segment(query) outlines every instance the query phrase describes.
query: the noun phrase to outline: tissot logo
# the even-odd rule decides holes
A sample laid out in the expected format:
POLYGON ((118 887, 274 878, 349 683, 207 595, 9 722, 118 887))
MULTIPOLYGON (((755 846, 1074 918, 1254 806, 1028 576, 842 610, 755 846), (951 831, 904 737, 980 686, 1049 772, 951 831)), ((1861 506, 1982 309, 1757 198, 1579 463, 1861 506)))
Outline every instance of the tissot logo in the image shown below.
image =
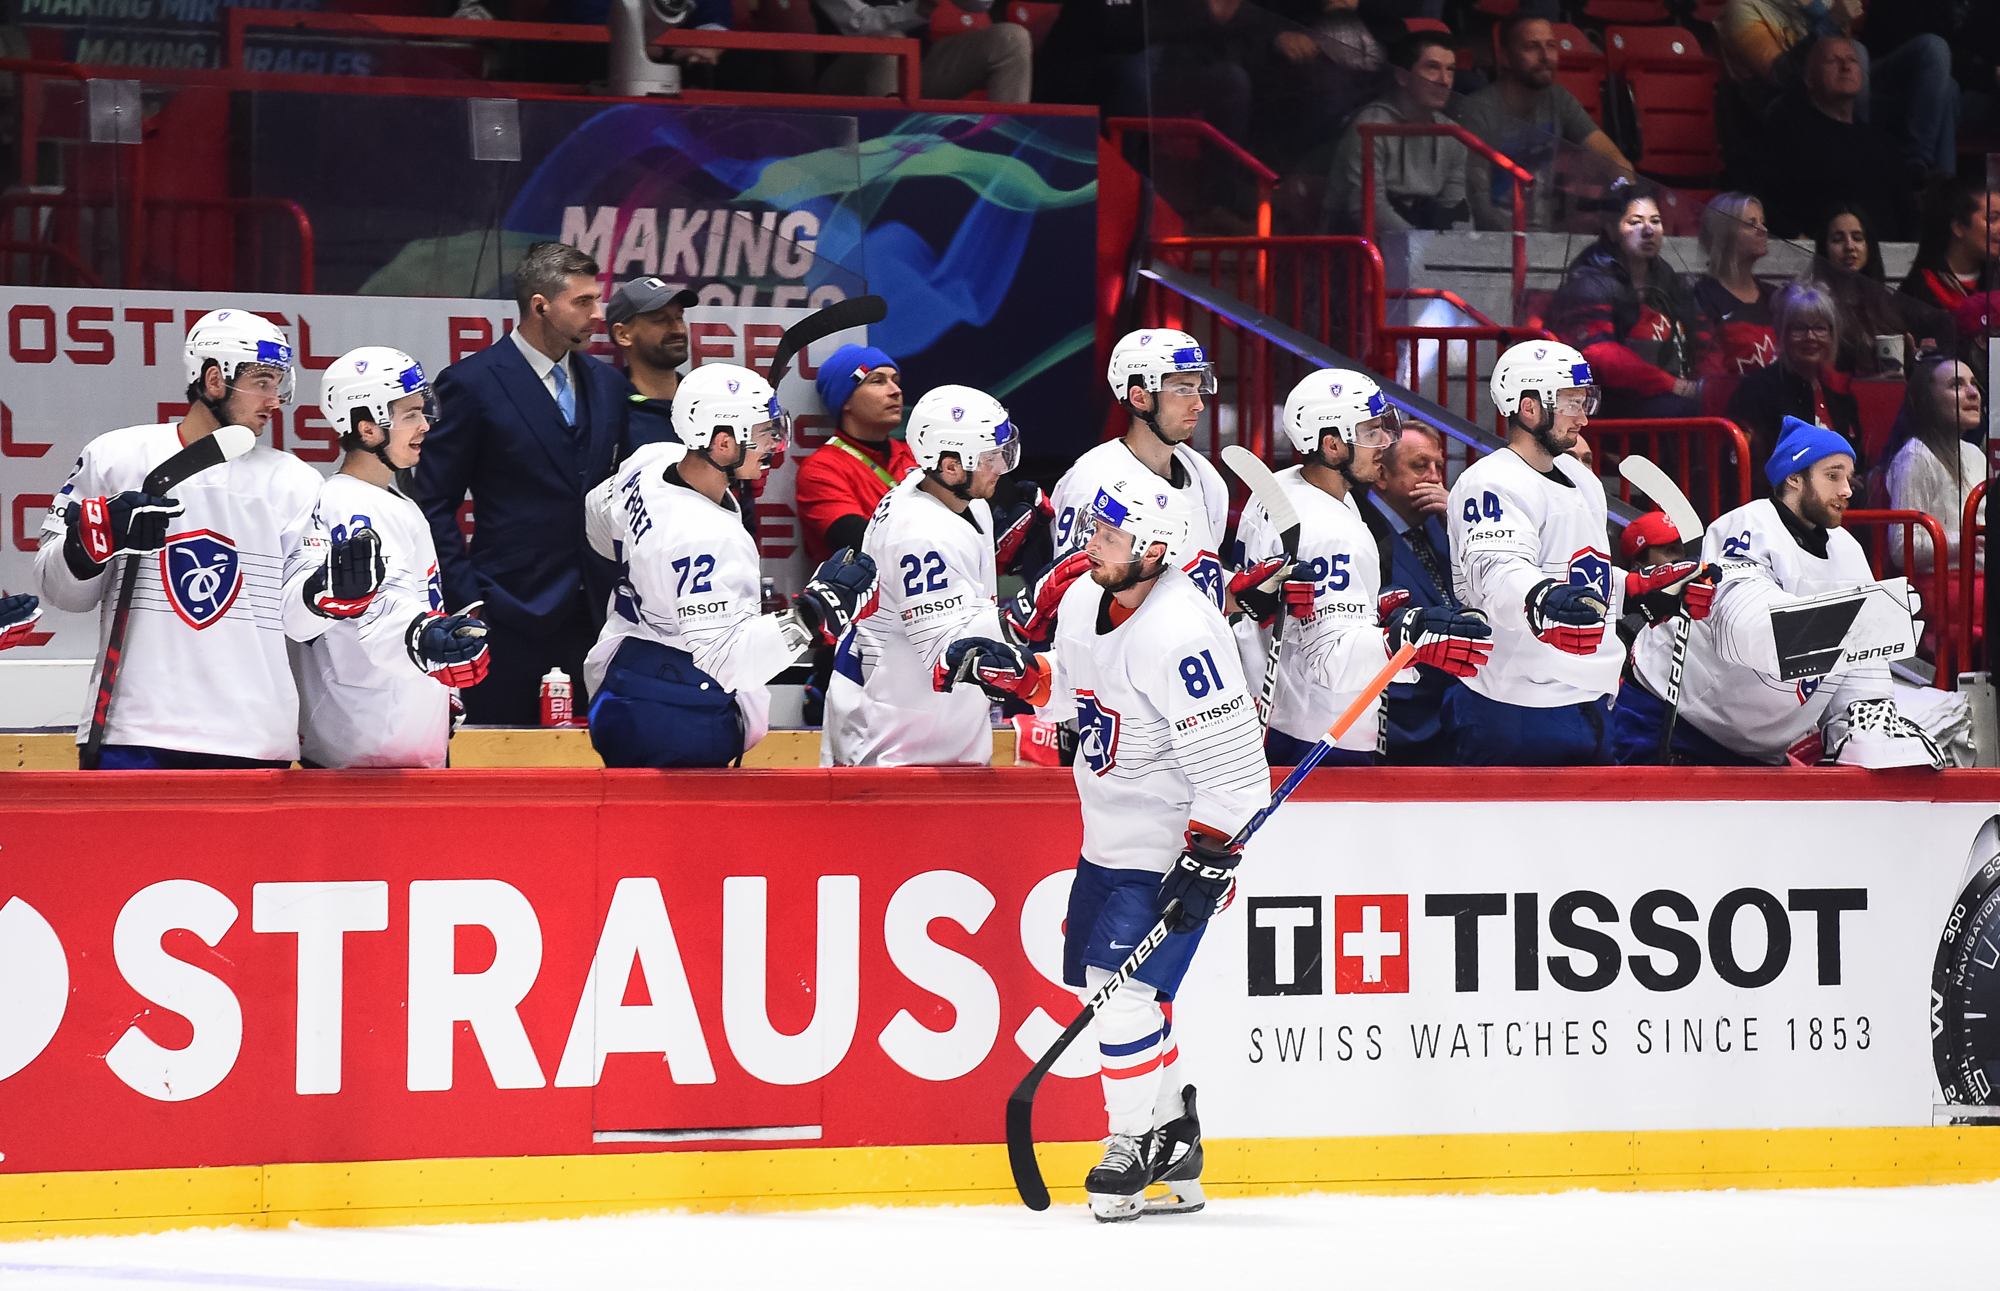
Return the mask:
POLYGON ((1281 897, 1249 897, 1248 993, 1253 996, 1318 995, 1322 993, 1322 939, 1321 898, 1317 896, 1281 897))

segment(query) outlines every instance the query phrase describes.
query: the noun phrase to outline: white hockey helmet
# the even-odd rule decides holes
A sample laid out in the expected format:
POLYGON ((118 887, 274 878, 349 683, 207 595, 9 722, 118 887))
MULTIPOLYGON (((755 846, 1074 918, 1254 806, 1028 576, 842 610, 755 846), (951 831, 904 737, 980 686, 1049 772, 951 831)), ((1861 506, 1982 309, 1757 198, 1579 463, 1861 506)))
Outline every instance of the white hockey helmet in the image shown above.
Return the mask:
POLYGON ((424 416, 435 418, 432 390, 421 366, 415 359, 400 350, 383 346, 363 346, 341 355, 328 367, 322 380, 320 404, 322 415, 342 436, 354 432, 354 411, 359 411, 386 433, 392 423, 390 404, 411 395, 422 395, 424 416))
POLYGON ((1371 378, 1353 370, 1321 369, 1306 376, 1290 391, 1282 415, 1283 426, 1300 455, 1309 456, 1316 452, 1324 434, 1336 431, 1344 442, 1353 447, 1382 448, 1394 443, 1400 432, 1400 416, 1371 378))
POLYGON ((1166 564, 1178 566, 1190 553, 1192 533, 1192 511, 1184 490, 1173 488, 1168 482, 1147 472, 1118 479, 1100 488, 1091 507, 1094 523, 1109 525, 1131 535, 1133 559, 1141 559, 1155 541, 1166 545, 1166 564))
POLYGON ((716 431, 727 431, 741 447, 751 447, 760 432, 767 432, 776 442, 761 445, 773 453, 782 452, 787 441, 791 415, 779 404, 773 386, 749 368, 728 363, 705 363, 693 369, 679 384, 672 405, 672 427, 691 451, 707 450, 716 431))
POLYGON ((1174 373, 1193 373, 1199 377, 1201 394, 1213 393, 1217 387, 1214 369, 1204 349, 1194 337, 1185 332, 1171 329, 1141 329, 1127 334, 1116 343, 1110 357, 1107 378, 1115 399, 1122 403, 1126 401, 1133 378, 1141 378, 1146 391, 1159 393, 1165 376, 1174 373))
POLYGON ((1498 358, 1490 378, 1490 393, 1502 417, 1517 414, 1523 394, 1535 394, 1544 408, 1553 408, 1557 393, 1574 390, 1582 392, 1584 416, 1595 412, 1600 396, 1589 364, 1577 349, 1557 341, 1531 340, 1514 345, 1498 358))
POLYGON ((953 453, 969 474, 990 454, 996 454, 1001 474, 1013 470, 1020 458, 1020 438, 1004 406, 991 396, 971 387, 947 384, 928 391, 913 407, 906 432, 907 444, 921 467, 928 472, 937 470, 945 453, 953 453))
POLYGON ((293 349, 281 331, 268 320, 247 310, 220 309, 200 317, 186 335, 184 354, 186 375, 191 390, 198 388, 210 360, 218 363, 226 383, 232 386, 247 368, 269 368, 281 373, 278 395, 282 403, 290 404, 294 391, 293 349))

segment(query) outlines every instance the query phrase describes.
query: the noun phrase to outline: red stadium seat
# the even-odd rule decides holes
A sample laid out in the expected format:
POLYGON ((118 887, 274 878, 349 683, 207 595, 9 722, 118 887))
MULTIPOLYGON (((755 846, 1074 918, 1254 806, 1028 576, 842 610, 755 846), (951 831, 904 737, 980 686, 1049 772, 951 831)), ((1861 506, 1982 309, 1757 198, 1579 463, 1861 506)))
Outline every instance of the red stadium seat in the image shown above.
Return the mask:
POLYGON ((1426 18, 1405 18, 1404 23, 1407 34, 1415 34, 1421 32, 1435 32, 1449 37, 1452 33, 1451 28, 1443 20, 1426 18))
POLYGON ((1601 71, 1596 70, 1573 72, 1564 65, 1556 74, 1555 81, 1572 94, 1590 117, 1601 128, 1603 124, 1603 87, 1601 71))
POLYGON ((1710 177, 1720 172, 1721 162, 1715 129, 1714 96, 1717 75, 1713 66, 1682 72, 1659 72, 1628 65, 1622 82, 1628 89, 1641 151, 1635 162, 1643 173, 1676 179, 1710 177))
POLYGON ((1034 44, 1038 49, 1060 14, 1061 7, 1060 3, 1032 3, 1027 0, 1012 0, 1006 7, 1006 15, 1009 21, 1027 28, 1034 44))
POLYGON ((1617 77, 1628 64, 1643 63, 1652 71, 1692 70, 1713 67, 1715 62, 1705 54, 1693 34, 1679 27, 1633 27, 1613 26, 1605 31, 1605 53, 1612 76, 1617 77))
POLYGON ((1508 16, 1518 9, 1519 0, 1477 0, 1473 7, 1476 12, 1491 17, 1499 18, 1508 16))
POLYGON ((1691 16, 1694 21, 1714 25, 1726 7, 1727 0, 1696 0, 1691 16))
POLYGON ((1560 67, 1565 71, 1580 71, 1593 70, 1600 73, 1605 65, 1605 57, 1582 29, 1568 23, 1552 23, 1551 28, 1560 48, 1560 67))
POLYGON ((930 36, 936 39, 964 32, 989 27, 992 21, 990 14, 970 12, 959 8, 949 0, 941 0, 933 11, 930 24, 930 36))
POLYGON ((1587 0, 1582 11, 1582 16, 1595 22, 1607 23, 1636 24, 1667 23, 1671 19, 1665 0, 1587 0))

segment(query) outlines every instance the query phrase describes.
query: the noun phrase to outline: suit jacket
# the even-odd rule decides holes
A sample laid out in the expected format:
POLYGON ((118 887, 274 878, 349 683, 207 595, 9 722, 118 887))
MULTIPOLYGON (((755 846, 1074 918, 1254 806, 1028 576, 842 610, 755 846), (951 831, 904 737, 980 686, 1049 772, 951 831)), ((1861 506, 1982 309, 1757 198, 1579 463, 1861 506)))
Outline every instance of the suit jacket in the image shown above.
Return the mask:
POLYGON ((432 527, 447 607, 484 600, 483 616, 495 625, 540 638, 582 613, 601 626, 613 577, 610 565, 590 551, 584 534, 583 499, 589 489, 609 476, 624 428, 627 382, 617 370, 584 354, 575 356, 578 432, 566 428, 555 403, 516 344, 505 338, 439 372, 435 385, 441 416, 425 440, 417 472, 417 497, 432 527), (469 488, 476 502, 475 532, 468 552, 458 526, 456 513, 469 488))
MULTIPOLYGON (((1429 665, 1418 665, 1419 681, 1393 684, 1385 691, 1390 762, 1395 762, 1398 745, 1428 741, 1439 734, 1443 696, 1457 681, 1450 674, 1429 665)), ((1399 587, 1409 591, 1411 607, 1444 607, 1454 604, 1448 588, 1438 587, 1417 556, 1408 534, 1399 534, 1371 497, 1363 497, 1358 508, 1367 526, 1375 534, 1381 556, 1381 587, 1399 587)), ((1428 536, 1442 573, 1448 582, 1451 576, 1449 539, 1439 515, 1425 518, 1423 529, 1428 536)))

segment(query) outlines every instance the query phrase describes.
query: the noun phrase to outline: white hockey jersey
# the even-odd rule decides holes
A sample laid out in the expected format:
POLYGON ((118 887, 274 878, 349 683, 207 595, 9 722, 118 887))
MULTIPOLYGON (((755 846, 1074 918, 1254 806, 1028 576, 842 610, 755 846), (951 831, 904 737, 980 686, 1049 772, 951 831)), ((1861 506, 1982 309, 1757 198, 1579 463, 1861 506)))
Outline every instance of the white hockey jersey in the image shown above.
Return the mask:
POLYGON ((450 690, 413 661, 407 646, 409 628, 419 616, 444 608, 431 529, 417 504, 399 493, 345 474, 335 474, 322 486, 312 531, 288 563, 284 611, 300 696, 300 730, 303 759, 325 767, 444 767, 450 731, 450 690), (322 618, 304 604, 303 585, 321 566, 325 543, 341 540, 367 526, 380 536, 385 569, 382 586, 362 616, 346 620, 322 618))
POLYGON ((961 515, 920 487, 925 475, 914 471, 882 498, 869 524, 861 549, 874 560, 880 576, 880 603, 877 612, 853 626, 840 645, 827 693, 822 763, 841 766, 990 765, 992 758, 990 701, 976 685, 959 685, 949 695, 932 689, 933 668, 952 641, 968 636, 1004 640, 998 620, 993 525, 989 503, 975 498, 961 515))
MULTIPOLYGON (((1386 638, 1377 624, 1380 587, 1379 548, 1356 507, 1354 494, 1340 500, 1304 480, 1302 467, 1294 467, 1275 474, 1299 515, 1300 531, 1295 580, 1314 582, 1314 616, 1310 621, 1286 620, 1270 725, 1274 729, 1308 743, 1318 741, 1387 661, 1386 638)), ((1252 497, 1243 511, 1238 536, 1248 563, 1281 555, 1282 543, 1262 503, 1252 497)), ((1358 752, 1375 752, 1379 742, 1381 700, 1377 698, 1335 746, 1358 752)), ((1261 649, 1269 649, 1270 629, 1259 630, 1261 649)), ((1245 678, 1253 690, 1262 687, 1261 673, 1245 678)))
POLYGON ((667 471, 687 454, 683 444, 651 444, 636 451, 613 476, 590 491, 585 500, 586 534, 594 550, 617 565, 617 584, 609 600, 606 625, 585 661, 585 679, 593 693, 600 687, 612 657, 626 636, 637 636, 688 653, 694 664, 735 696, 743 720, 745 750, 759 742, 769 730, 769 680, 794 662, 800 651, 788 645, 776 617, 761 614, 761 560, 730 494, 720 505, 685 485, 668 481, 667 471))
POLYGON ((1486 698, 1520 707, 1550 708, 1603 699, 1619 685, 1623 647, 1612 626, 1622 612, 1623 584, 1606 551, 1607 500, 1600 480, 1571 456, 1557 456, 1554 466, 1570 484, 1562 484, 1542 475, 1511 450, 1499 450, 1468 467, 1451 490, 1446 515, 1456 596, 1465 607, 1485 613, 1493 628, 1493 651, 1487 663, 1464 684, 1486 698), (1591 657, 1568 654, 1538 639, 1529 628, 1525 605, 1529 590, 1548 578, 1595 588, 1609 606, 1602 643, 1591 657))
MULTIPOLYGON (((68 502, 143 488, 147 475, 182 448, 176 425, 164 424, 117 429, 91 440, 47 512, 35 568, 39 594, 60 609, 79 613, 100 606, 100 665, 126 561, 140 561, 116 692, 107 718, 106 744, 143 746, 273 761, 299 757, 297 690, 287 655, 281 600, 285 560, 306 538, 322 479, 301 460, 260 443, 237 460, 212 467, 177 485, 171 493, 186 509, 170 520, 165 550, 114 559, 92 580, 75 579, 62 556, 68 502)), ((87 709, 77 731, 79 744, 87 737, 91 715, 87 709)), ((94 669, 87 693, 94 699, 99 681, 94 669)))
MULTIPOLYGON (((1850 669, 1843 663, 1825 678, 1781 681, 1770 613, 1795 601, 1868 583, 1875 578, 1860 543, 1844 529, 1829 530, 1825 559, 1802 549, 1769 499, 1761 499, 1719 517, 1704 534, 1702 559, 1723 570, 1709 616, 1691 626, 1677 718, 1740 755, 1783 765, 1789 748, 1818 729, 1827 713, 1844 714, 1850 701, 1892 697, 1889 667, 1880 661, 1850 669)), ((1633 665, 1643 683, 1656 695, 1663 694, 1671 666, 1672 634, 1670 623, 1645 629, 1633 644, 1633 665)))
MULTIPOLYGON (((1229 489, 1213 465, 1191 447, 1183 443, 1174 447, 1175 481, 1160 479, 1160 486, 1187 489, 1194 517, 1194 541, 1198 549, 1181 566, 1219 610, 1224 603, 1225 582, 1219 555, 1229 522, 1229 489)), ((1059 560, 1084 546, 1089 537, 1092 508, 1099 490, 1118 479, 1157 477, 1120 439, 1102 443, 1081 455, 1059 481, 1050 499, 1054 514, 1050 522, 1055 558, 1059 560)))
POLYGON ((1268 802, 1270 783, 1254 701, 1246 686, 1228 626, 1188 576, 1171 568, 1159 578, 1138 610, 1113 627, 1107 592, 1085 577, 1070 586, 1058 610, 1050 699, 1042 714, 1052 720, 1074 718, 1080 736, 1074 771, 1081 802, 1084 858, 1107 868, 1168 871, 1181 851, 1191 823, 1230 836, 1268 802))

